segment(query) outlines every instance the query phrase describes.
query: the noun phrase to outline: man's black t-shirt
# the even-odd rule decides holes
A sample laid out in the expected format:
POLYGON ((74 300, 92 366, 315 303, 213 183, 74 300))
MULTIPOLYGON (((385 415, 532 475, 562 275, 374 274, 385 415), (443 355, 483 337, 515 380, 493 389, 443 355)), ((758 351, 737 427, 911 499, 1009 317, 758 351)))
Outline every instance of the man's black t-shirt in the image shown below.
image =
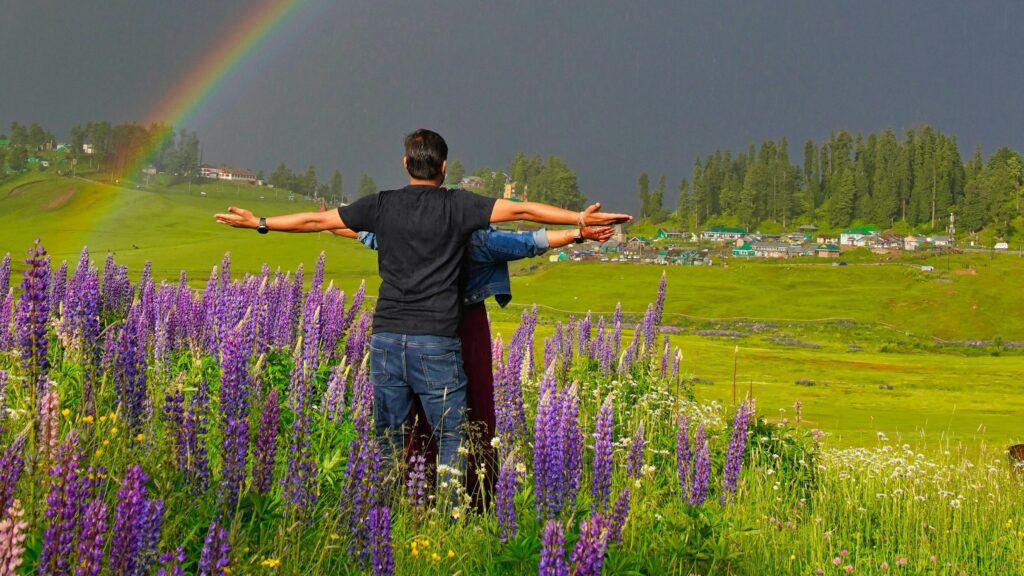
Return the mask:
POLYGON ((378 269, 382 279, 373 324, 373 332, 391 332, 401 334, 456 337, 460 314, 460 276, 469 237, 474 230, 488 227, 495 200, 462 190, 413 185, 401 189, 384 191, 363 198, 338 210, 345 225, 352 230, 374 232, 378 241, 378 269))

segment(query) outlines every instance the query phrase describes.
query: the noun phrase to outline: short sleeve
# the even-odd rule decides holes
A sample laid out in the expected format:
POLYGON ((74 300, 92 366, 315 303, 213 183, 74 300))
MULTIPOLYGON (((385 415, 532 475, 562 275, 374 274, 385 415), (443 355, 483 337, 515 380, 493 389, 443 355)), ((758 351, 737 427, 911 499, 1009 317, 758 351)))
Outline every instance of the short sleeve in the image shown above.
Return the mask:
POLYGON ((357 232, 367 231, 368 232, 376 232, 375 227, 377 208, 378 194, 372 194, 362 198, 351 204, 339 207, 338 210, 340 216, 346 227, 357 232))
POLYGON ((452 193, 452 214, 456 228, 466 234, 489 226, 491 216, 496 199, 482 196, 460 189, 454 189, 452 193))

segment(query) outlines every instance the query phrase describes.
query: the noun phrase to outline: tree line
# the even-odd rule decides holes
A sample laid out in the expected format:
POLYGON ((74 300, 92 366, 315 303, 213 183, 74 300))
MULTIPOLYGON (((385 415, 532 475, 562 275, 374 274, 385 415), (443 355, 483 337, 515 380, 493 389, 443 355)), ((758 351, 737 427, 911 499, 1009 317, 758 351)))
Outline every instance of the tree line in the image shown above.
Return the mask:
POLYGON ((972 233, 991 225, 998 236, 1010 233, 1013 219, 1020 214, 1020 199, 1024 193, 1021 154, 1003 147, 984 160, 979 147, 968 161, 962 161, 956 138, 926 125, 906 131, 901 138, 891 129, 865 136, 840 129, 823 142, 807 141, 803 148, 801 165, 792 161, 787 140, 768 141, 743 151, 718 150, 694 163, 691 178, 680 181, 678 207, 673 211, 664 208, 665 181, 663 176, 652 191, 647 173, 640 174, 637 187, 641 216, 657 223, 672 217, 697 228, 718 223, 739 225, 752 230, 771 222, 784 228, 802 223, 837 228, 857 223, 871 224, 886 228, 902 226, 925 230, 942 230, 954 212, 959 230, 972 233))
MULTIPOLYGON (((584 208, 586 198, 579 190, 577 174, 564 160, 556 156, 550 156, 545 159, 538 155, 528 156, 521 152, 516 154, 507 169, 501 170, 482 166, 473 174, 476 178, 468 188, 475 192, 488 196, 498 198, 504 196, 506 185, 511 186, 513 192, 517 197, 546 203, 572 210, 580 210, 584 208)), ((465 173, 465 167, 457 159, 448 166, 447 180, 448 186, 458 186, 465 173)))

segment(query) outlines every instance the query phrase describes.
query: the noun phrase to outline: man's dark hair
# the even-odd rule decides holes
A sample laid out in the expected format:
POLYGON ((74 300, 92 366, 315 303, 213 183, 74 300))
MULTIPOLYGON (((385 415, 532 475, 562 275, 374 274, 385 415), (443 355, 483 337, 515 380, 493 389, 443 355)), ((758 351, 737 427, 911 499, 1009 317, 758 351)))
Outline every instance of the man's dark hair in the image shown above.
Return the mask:
POLYGON ((425 129, 419 129, 405 136, 405 155, 407 159, 407 171, 411 177, 420 180, 436 180, 441 174, 442 163, 447 159, 448 148, 444 139, 438 133, 425 129))

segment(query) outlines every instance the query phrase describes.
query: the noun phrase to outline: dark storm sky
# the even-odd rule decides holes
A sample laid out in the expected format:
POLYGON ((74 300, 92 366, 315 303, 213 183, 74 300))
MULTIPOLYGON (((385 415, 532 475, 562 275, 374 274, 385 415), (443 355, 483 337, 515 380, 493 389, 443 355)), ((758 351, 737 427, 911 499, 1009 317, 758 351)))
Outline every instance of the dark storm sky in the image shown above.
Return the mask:
MULTIPOLYGON (((322 179, 341 168, 347 192, 355 191, 361 172, 372 174, 380 188, 402 184, 401 136, 420 125, 443 133, 452 154, 469 167, 506 165, 516 151, 562 156, 579 173, 582 192, 616 209, 634 209, 635 180, 640 171, 666 175, 673 192, 696 158, 720 147, 745 148, 748 143, 785 136, 798 163, 806 138, 820 139, 839 128, 866 132, 928 123, 958 136, 965 154, 979 143, 987 153, 1002 145, 1024 148, 1024 2, 917 2, 505 2, 499 8, 467 0, 432 3, 311 0, 239 66, 185 127, 199 132, 207 161, 270 170, 281 160, 300 170, 312 161, 322 179)), ((101 1, 4 1, 0 29, 0 123, 37 121, 63 137, 70 126, 92 120, 140 120, 201 58, 252 3, 237 0, 101 1)))

